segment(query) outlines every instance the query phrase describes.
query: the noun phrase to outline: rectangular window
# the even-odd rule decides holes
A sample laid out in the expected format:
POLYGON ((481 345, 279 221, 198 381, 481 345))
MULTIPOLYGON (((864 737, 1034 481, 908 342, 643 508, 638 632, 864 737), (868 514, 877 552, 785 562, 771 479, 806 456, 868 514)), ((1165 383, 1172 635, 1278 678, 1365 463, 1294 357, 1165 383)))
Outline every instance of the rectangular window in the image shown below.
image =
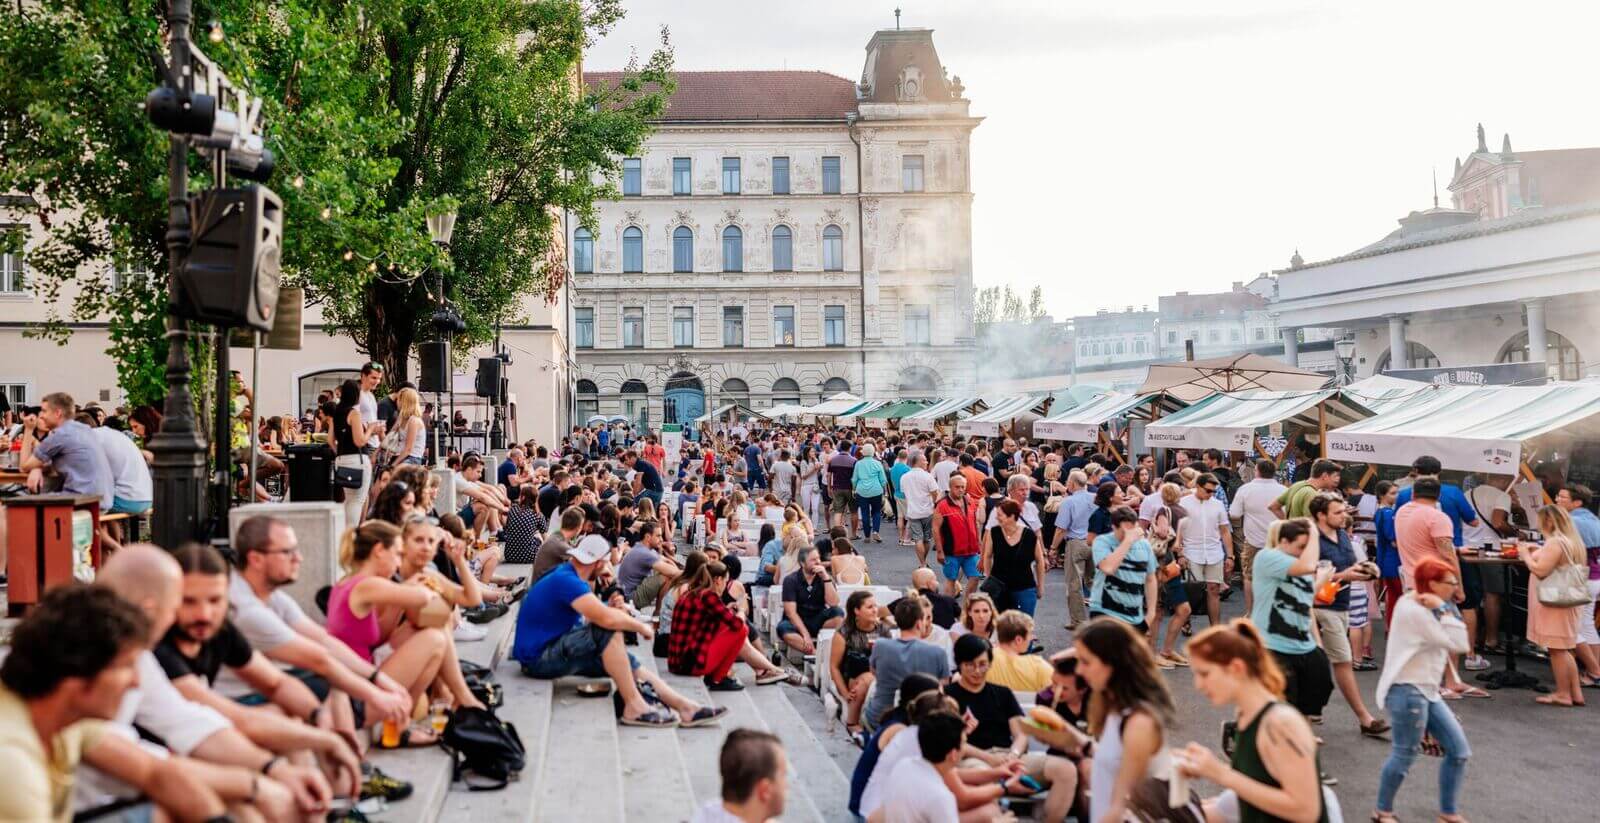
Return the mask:
POLYGON ((930 306, 925 305, 905 305, 905 327, 903 336, 905 345, 926 345, 931 342, 930 315, 930 306))
POLYGON ((644 311, 642 307, 624 307, 623 312, 623 348, 642 348, 644 344, 644 311))
MULTIPOLYGON (((24 253, 20 251, 0 253, 0 293, 22 293, 25 289, 24 275, 26 269, 24 253)), ((21 232, 24 227, 17 225, 0 225, 0 240, 9 240, 12 234, 21 232)))
POLYGON ((1220 342, 1220 331, 1216 329, 1211 329, 1208 333, 1208 343, 1216 343, 1220 342))
POLYGON ((1176 331, 1168 331, 1166 335, 1166 343, 1169 345, 1176 345, 1178 341, 1178 335, 1176 331))
POLYGON ((594 325, 594 309, 590 307, 579 307, 574 309, 574 316, 575 328, 574 332, 575 346, 581 349, 593 349, 595 344, 594 325))
POLYGON ((904 155, 902 162, 902 174, 903 192, 924 192, 924 159, 922 155, 904 155))
POLYGON ((740 163, 740 157, 723 157, 722 162, 722 194, 739 194, 741 190, 740 163))
POLYGON ((10 408, 17 409, 27 404, 27 384, 0 384, 0 395, 8 401, 10 408))
POLYGON ((840 156, 824 156, 822 160, 822 194, 841 194, 840 156))
POLYGON ((1230 342, 1234 342, 1236 343, 1241 341, 1241 333, 1239 329, 1230 329, 1230 342))
POLYGON ((623 196, 640 196, 642 192, 642 164, 640 158, 625 158, 623 165, 623 196))
POLYGON ((673 309, 673 346, 678 347, 694 347, 694 308, 680 306, 673 309))
POLYGON ((789 157, 774 157, 772 161, 772 194, 790 194, 789 157))
POLYGON ((824 309, 824 345, 829 346, 846 346, 846 311, 844 305, 826 305, 824 309))
POLYGON ((692 191, 692 162, 690 157, 675 157, 673 161, 673 195, 690 195, 692 191))
POLYGON ((773 345, 779 347, 793 347, 795 343, 795 306, 775 306, 773 320, 773 345))
POLYGON ((1255 341, 1265 341, 1265 329, 1257 327, 1254 331, 1253 336, 1255 341))
POLYGON ((744 312, 743 307, 729 306, 722 309, 723 334, 723 347, 744 347, 744 312))
POLYGON ((577 420, 582 421, 586 421, 598 415, 598 399, 579 399, 575 401, 575 412, 577 420))

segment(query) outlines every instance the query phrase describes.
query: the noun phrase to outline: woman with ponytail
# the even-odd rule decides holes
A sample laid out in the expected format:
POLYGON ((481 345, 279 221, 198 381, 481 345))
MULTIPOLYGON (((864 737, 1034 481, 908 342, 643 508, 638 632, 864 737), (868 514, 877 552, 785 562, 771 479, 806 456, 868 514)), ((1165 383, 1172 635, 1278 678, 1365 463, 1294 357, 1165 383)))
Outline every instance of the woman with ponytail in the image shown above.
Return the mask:
MULTIPOLYGON (((453 640, 447 630, 451 610, 421 574, 403 583, 392 580, 402 563, 402 532, 397 526, 373 519, 346 531, 341 541, 340 560, 349 574, 334 585, 328 599, 327 630, 366 661, 376 663, 374 652, 387 642, 392 651, 377 668, 405 688, 412 698, 414 717, 417 706, 426 709, 428 690, 436 681, 453 696, 458 706, 483 707, 463 680, 453 640), (385 622, 380 613, 388 609, 395 615, 385 622), (385 625, 400 624, 386 635, 385 625)), ((402 745, 432 745, 438 738, 424 723, 403 736, 402 745)))
POLYGON ((1207 779, 1225 789, 1223 796, 1206 802, 1207 813, 1246 823, 1289 821, 1296 823, 1326 823, 1330 818, 1319 778, 1315 736, 1304 716, 1282 700, 1286 680, 1256 627, 1247 620, 1236 619, 1227 624, 1209 628, 1187 643, 1196 688, 1215 706, 1233 706, 1236 710, 1231 762, 1224 765, 1206 746, 1192 742, 1178 754, 1175 766, 1185 776, 1207 779))
POLYGON ((1093 691, 1089 707, 1089 730, 1096 738, 1090 781, 1090 820, 1094 823, 1120 823, 1135 801, 1134 794, 1150 777, 1164 777, 1157 756, 1162 754, 1164 730, 1172 724, 1176 709, 1151 648, 1130 624, 1111 618, 1097 617, 1076 635, 1077 670, 1093 691))
POLYGON ((673 606, 667 652, 669 672, 680 675, 701 676, 710 691, 738 691, 745 687, 731 674, 734 663, 742 658, 755 671, 757 686, 787 681, 787 675, 763 656, 749 641, 746 622, 723 601, 721 593, 729 577, 727 567, 720 561, 714 560, 699 566, 684 585, 673 606))

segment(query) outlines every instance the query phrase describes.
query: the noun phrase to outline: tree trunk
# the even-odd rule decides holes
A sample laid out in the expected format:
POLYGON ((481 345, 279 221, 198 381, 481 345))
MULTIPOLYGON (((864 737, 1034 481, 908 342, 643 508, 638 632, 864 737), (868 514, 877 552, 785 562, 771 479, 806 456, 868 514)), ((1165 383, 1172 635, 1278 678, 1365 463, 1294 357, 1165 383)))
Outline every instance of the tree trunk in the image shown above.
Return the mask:
POLYGON ((412 345, 415 341, 418 315, 405 293, 391 285, 374 281, 367 288, 367 301, 370 308, 366 329, 367 353, 370 358, 384 366, 388 385, 393 387, 409 379, 409 363, 412 345))

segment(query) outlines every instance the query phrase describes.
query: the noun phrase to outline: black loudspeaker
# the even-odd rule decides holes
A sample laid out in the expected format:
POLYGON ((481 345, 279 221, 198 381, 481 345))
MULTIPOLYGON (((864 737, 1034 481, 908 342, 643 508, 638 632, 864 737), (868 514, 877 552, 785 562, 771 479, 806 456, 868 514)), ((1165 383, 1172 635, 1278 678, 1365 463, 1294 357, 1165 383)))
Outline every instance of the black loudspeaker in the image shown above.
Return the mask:
POLYGON ((488 398, 491 404, 497 405, 503 401, 500 396, 503 361, 496 357, 478 358, 478 367, 475 382, 475 394, 480 397, 488 398))
POLYGON ((417 344, 420 369, 418 384, 418 391, 439 393, 451 391, 450 380, 450 353, 448 341, 434 341, 417 344))
POLYGON ((193 239, 181 273, 179 311, 183 317, 219 326, 251 328, 271 333, 278 300, 283 209, 279 197, 264 186, 254 185, 239 189, 219 189, 204 191, 192 197, 189 204, 193 239))

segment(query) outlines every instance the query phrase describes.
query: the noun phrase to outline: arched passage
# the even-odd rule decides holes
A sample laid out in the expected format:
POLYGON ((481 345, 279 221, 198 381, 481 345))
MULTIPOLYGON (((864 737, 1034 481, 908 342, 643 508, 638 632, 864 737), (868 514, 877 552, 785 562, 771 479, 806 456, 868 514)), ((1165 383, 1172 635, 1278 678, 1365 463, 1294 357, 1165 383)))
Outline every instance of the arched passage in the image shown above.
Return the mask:
POLYGON ((663 397, 664 408, 663 415, 664 422, 685 425, 705 413, 705 395, 702 381, 693 375, 685 372, 677 372, 666 382, 663 397))

